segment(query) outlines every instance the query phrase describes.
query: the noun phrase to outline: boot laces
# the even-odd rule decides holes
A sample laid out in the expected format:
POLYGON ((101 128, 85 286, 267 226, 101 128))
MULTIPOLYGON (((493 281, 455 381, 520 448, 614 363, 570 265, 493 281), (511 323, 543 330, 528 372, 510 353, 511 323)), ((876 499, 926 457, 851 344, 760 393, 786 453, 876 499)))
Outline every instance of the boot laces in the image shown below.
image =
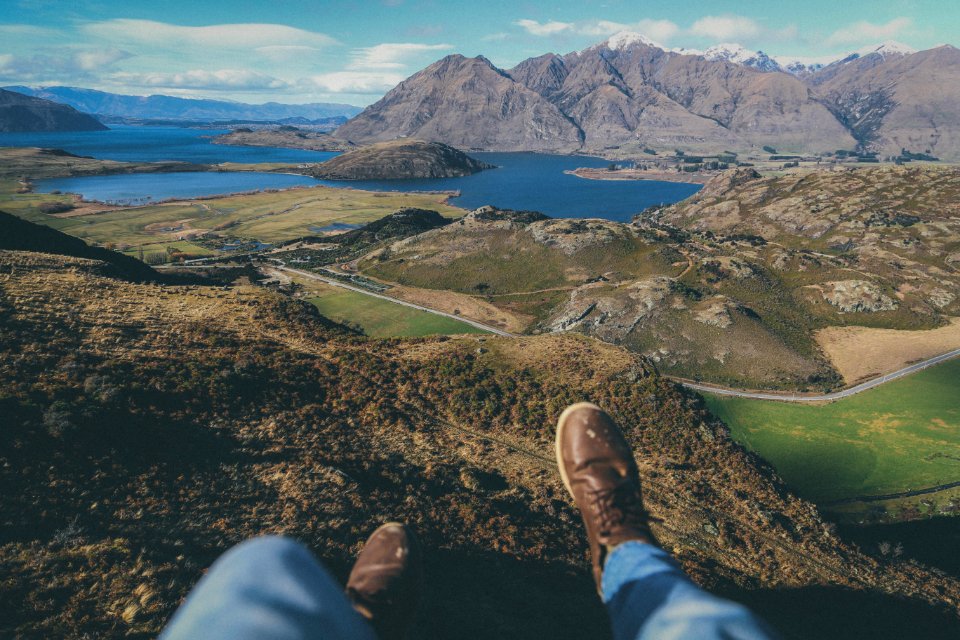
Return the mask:
POLYGON ((597 515, 601 535, 608 535, 622 528, 629 528, 647 532, 647 514, 641 502, 638 489, 631 482, 620 482, 614 488, 595 490, 590 493, 590 503, 593 510, 597 515))

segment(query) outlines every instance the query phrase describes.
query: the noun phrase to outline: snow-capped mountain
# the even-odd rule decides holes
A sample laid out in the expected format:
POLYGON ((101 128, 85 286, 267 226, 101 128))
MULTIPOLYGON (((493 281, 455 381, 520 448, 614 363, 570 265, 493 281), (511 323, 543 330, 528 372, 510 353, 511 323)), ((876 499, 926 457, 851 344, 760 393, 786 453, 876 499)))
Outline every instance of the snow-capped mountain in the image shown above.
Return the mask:
POLYGON ((805 77, 835 63, 845 63, 870 56, 878 56, 884 60, 894 57, 900 57, 916 53, 916 50, 902 43, 890 41, 875 45, 871 45, 845 55, 836 57, 826 56, 818 58, 800 58, 785 56, 768 56, 762 51, 754 52, 738 44, 727 43, 714 46, 702 53, 703 57, 712 60, 722 60, 764 71, 784 71, 800 77, 805 77))
POLYGON ((722 43, 711 47, 702 53, 703 58, 713 61, 724 61, 743 66, 754 68, 764 72, 783 71, 782 65, 762 51, 751 51, 743 46, 735 43, 722 43))
POLYGON ((905 44, 893 40, 884 42, 879 45, 874 45, 862 48, 850 55, 857 55, 861 58, 872 54, 876 54, 884 58, 910 55, 917 52, 917 50, 905 44))
POLYGON ((832 64, 844 63, 874 55, 883 59, 914 54, 916 50, 904 44, 893 41, 887 41, 877 45, 868 46, 841 56, 831 56, 811 57, 771 56, 761 50, 751 50, 737 43, 723 43, 712 46, 705 50, 690 48, 668 48, 660 44, 640 33, 624 31, 617 33, 598 45, 590 48, 602 47, 615 51, 627 50, 636 45, 654 47, 664 51, 682 55, 700 56, 711 61, 722 61, 755 69, 762 72, 785 72, 800 77, 807 77, 832 64))
POLYGON ((637 32, 622 31, 615 34, 606 40, 603 45, 612 50, 619 50, 628 49, 632 46, 638 44, 655 47, 666 51, 664 46, 637 32))

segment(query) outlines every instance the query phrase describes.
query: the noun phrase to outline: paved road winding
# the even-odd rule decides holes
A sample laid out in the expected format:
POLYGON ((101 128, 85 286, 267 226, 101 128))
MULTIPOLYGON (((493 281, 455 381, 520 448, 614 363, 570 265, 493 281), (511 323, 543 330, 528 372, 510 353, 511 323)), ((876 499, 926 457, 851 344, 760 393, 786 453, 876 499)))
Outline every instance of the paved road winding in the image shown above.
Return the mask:
POLYGON ((732 389, 680 380, 681 385, 694 390, 720 395, 765 400, 771 400, 793 402, 816 402, 833 401, 845 398, 903 377, 948 360, 960 356, 960 348, 949 352, 918 362, 896 371, 873 379, 849 388, 827 394, 815 395, 768 392, 757 392, 732 389))
MULTIPOLYGON (((740 390, 687 381, 683 379, 668 376, 683 386, 692 390, 720 395, 754 399, 787 402, 829 402, 846 398, 951 359, 960 356, 960 348, 910 365, 894 372, 886 374, 849 388, 825 394, 806 394, 783 392, 768 392, 740 390)), ((330 285, 339 287, 433 314, 453 319, 501 336, 512 337, 517 335, 486 324, 456 315, 401 300, 396 298, 344 283, 336 279, 310 272, 279 265, 272 265, 275 269, 322 281, 330 285)))

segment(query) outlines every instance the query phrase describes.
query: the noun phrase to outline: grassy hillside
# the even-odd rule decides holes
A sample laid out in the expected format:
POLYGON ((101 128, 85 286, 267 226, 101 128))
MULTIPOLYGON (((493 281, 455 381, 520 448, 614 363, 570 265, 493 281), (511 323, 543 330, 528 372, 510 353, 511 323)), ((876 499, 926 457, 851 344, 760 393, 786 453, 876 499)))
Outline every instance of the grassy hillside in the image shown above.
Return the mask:
MULTIPOLYGON (((706 395, 711 411, 729 425, 733 437, 771 462, 785 481, 801 495, 820 504, 863 496, 883 495, 925 488, 960 481, 960 361, 953 360, 908 377, 830 404, 815 406, 780 403, 706 395)), ((953 493, 944 496, 926 495, 898 502, 890 516, 916 517, 920 512, 929 513, 948 512, 953 493)), ((858 511, 862 514, 879 506, 872 503, 860 503, 858 511)))
POLYGON ((594 637, 606 635, 605 618, 589 576, 581 527, 552 464, 552 424, 566 403, 589 398, 612 410, 636 448, 655 533, 699 582, 755 603, 789 637, 870 637, 917 632, 948 637, 956 633, 960 583, 912 564, 880 562, 844 544, 810 504, 789 495, 765 464, 735 445, 696 400, 646 370, 641 361, 625 350, 575 335, 510 338, 474 337, 376 341, 355 337, 324 320, 312 307, 255 287, 180 287, 130 283, 103 276, 91 260, 0 251, 0 405, 7 427, 0 437, 0 481, 6 492, 0 507, 0 635, 78 638, 89 636, 153 637, 204 568, 230 545, 258 533, 287 533, 307 543, 342 579, 359 542, 381 521, 400 518, 416 526, 427 549, 427 595, 414 637, 451 638, 594 637), (809 632, 813 618, 829 633, 809 632))

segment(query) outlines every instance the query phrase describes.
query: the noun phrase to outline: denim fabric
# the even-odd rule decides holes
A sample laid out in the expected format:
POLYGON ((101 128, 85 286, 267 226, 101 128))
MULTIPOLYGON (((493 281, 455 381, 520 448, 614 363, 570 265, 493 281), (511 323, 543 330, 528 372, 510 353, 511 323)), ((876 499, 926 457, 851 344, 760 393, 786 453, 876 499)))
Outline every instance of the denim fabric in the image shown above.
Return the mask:
MULTIPOLYGON (((261 537, 240 544, 219 558, 190 594, 161 635, 161 640, 338 640, 342 639, 375 640, 373 629, 352 609, 342 590, 301 544, 281 537, 261 537)), ((606 561, 602 583, 603 597, 611 619, 615 640, 764 640, 777 637, 746 608, 708 594, 692 583, 661 548, 638 542, 627 542, 613 549, 606 561)))
POLYGON ((692 583, 666 552, 652 545, 639 542, 626 542, 613 549, 606 559, 602 581, 603 598, 611 620, 615 640, 663 640, 686 639, 709 640, 764 640, 777 637, 767 626, 744 607, 709 594, 692 583))
POLYGON ((376 636, 368 623, 354 611, 342 589, 303 546, 289 539, 277 537, 262 537, 247 541, 230 550, 215 562, 206 576, 201 579, 160 636, 161 640, 266 640, 347 639, 374 640, 376 636))

